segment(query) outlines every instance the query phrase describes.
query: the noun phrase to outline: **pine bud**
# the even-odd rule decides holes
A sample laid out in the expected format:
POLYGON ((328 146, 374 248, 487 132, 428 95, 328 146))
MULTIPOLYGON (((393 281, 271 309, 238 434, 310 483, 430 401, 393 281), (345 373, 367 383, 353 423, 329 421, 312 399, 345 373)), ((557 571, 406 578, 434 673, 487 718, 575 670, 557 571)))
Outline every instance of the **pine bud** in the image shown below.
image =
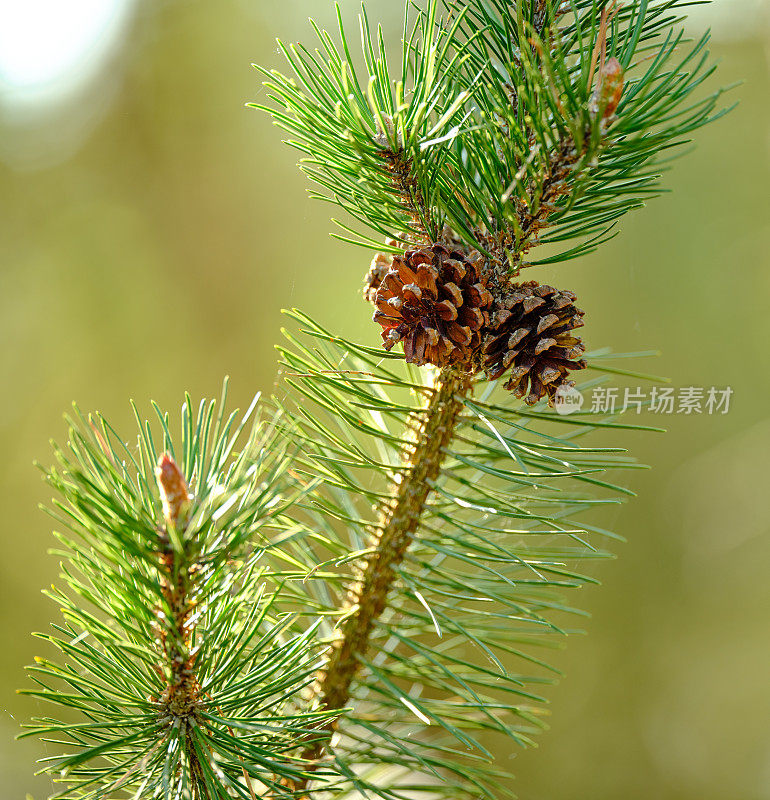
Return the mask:
POLYGON ((376 132, 373 138, 376 145, 383 150, 395 152, 401 151, 404 146, 403 138, 400 131, 396 134, 396 129, 393 119, 387 115, 383 115, 381 121, 378 119, 376 123, 376 132), (394 150, 394 137, 395 139, 395 151, 394 150))
POLYGON ((599 72, 597 86, 591 99, 591 110, 594 114, 601 113, 603 119, 607 119, 613 115, 617 108, 621 98, 624 85, 624 69, 616 58, 612 57, 604 65, 599 72))
POLYGON ((160 457, 155 471, 156 479, 160 492, 164 516, 167 526, 180 530, 186 526, 191 497, 187 484, 181 471, 172 457, 167 453, 163 453, 160 457))

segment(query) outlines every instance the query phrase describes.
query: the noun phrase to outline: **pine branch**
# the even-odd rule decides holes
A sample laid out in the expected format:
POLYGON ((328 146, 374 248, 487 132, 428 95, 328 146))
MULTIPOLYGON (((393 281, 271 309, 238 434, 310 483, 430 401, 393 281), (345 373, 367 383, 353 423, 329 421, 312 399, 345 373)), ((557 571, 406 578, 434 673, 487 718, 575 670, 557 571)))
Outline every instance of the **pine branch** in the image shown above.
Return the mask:
POLYGON ((176 462, 166 414, 157 413, 164 452, 157 453, 151 426, 140 422, 138 450, 123 443, 104 419, 78 416, 71 422, 68 447, 57 451, 59 466, 47 476, 60 498, 53 516, 72 533, 59 533, 65 589, 51 592, 66 618, 53 636, 40 636, 61 653, 61 664, 41 657, 29 671, 38 688, 25 692, 81 716, 77 723, 38 718, 25 735, 39 735, 66 753, 47 758, 44 767, 67 785, 56 797, 98 800, 108 796, 186 800, 253 799, 267 790, 279 797, 290 796, 284 783, 304 778, 303 766, 290 751, 299 736, 311 739, 327 717, 301 709, 296 700, 319 664, 313 625, 297 635, 287 634, 292 618, 275 612, 275 595, 265 591, 265 569, 246 544, 257 531, 273 527, 296 497, 282 492, 279 477, 286 468, 286 453, 274 439, 274 426, 262 421, 247 435, 248 414, 239 422, 202 403, 196 420, 188 397, 183 410, 180 466, 176 462))
MULTIPOLYGON (((614 221, 652 191, 658 155, 716 116, 717 93, 687 107, 686 102, 711 71, 699 57, 705 38, 674 67, 670 63, 683 38, 671 36, 673 3, 595 6, 592 2, 512 4, 506 0, 445 1, 448 17, 440 21, 433 1, 404 38, 400 81, 390 83, 381 32, 376 53, 364 11, 361 30, 370 90, 360 91, 342 25, 338 50, 327 33, 317 30, 326 60, 288 57, 303 87, 324 89, 304 94, 291 79, 271 71, 267 85, 278 108, 266 109, 294 136, 328 198, 378 234, 401 242, 402 253, 376 256, 365 294, 376 303, 386 349, 402 340, 405 360, 439 366, 437 381, 389 365, 375 349, 341 340, 300 314, 294 315, 321 350, 292 337, 293 349, 282 349, 288 389, 285 413, 302 448, 300 473, 322 476, 323 486, 302 510, 289 555, 270 544, 275 574, 303 580, 290 602, 333 619, 328 658, 310 702, 340 714, 327 726, 327 740, 303 746, 303 757, 337 778, 313 776, 293 785, 308 796, 412 797, 415 791, 457 797, 506 792, 477 731, 501 733, 524 745, 538 724, 536 713, 519 700, 540 700, 523 688, 531 679, 511 676, 497 653, 533 658, 507 643, 505 621, 514 618, 557 632, 545 613, 566 609, 549 588, 578 586, 586 579, 566 568, 569 560, 601 555, 584 537, 593 527, 567 524, 571 516, 602 501, 557 488, 552 496, 542 491, 551 481, 625 493, 599 474, 634 465, 611 455, 574 452, 573 438, 615 420, 561 419, 475 400, 486 353, 509 336, 504 327, 519 302, 534 310, 557 290, 510 283, 522 267, 577 257, 609 236, 614 221), (573 536, 577 547, 511 549, 507 534, 546 534, 573 536), (482 326, 481 349, 469 326, 448 344, 449 328, 473 299, 482 326), (579 243, 538 263, 523 260, 536 245, 577 238, 579 243), (529 421, 574 426, 572 434, 545 433, 524 445, 529 421), (479 648, 497 667, 505 688, 491 682, 483 665, 468 659, 467 646, 479 648), (456 636, 434 654, 424 643, 431 629, 456 636), (444 732, 412 736, 415 719, 444 732), (480 612, 471 606, 480 599, 501 610, 480 612), (453 278, 442 278, 442 257, 450 259, 453 278), (402 398, 405 390, 428 403, 402 398)), ((536 367, 538 353, 556 347, 564 358, 578 359, 583 346, 569 333, 584 312, 571 312, 574 294, 556 292, 554 304, 533 322, 538 334, 559 322, 563 332, 520 357, 519 350, 534 327, 512 328, 500 372, 517 363, 509 389, 536 367)), ((549 394, 567 373, 548 366, 533 381, 527 403, 549 394)))
POLYGON ((458 44, 466 56, 461 84, 472 93, 471 119, 476 123, 458 145, 452 168, 465 196, 473 199, 475 241, 482 246, 491 238, 488 251, 515 274, 520 265, 511 251, 527 233, 520 224, 531 214, 539 215, 538 230, 543 230, 542 216, 548 216, 549 235, 533 238, 533 244, 582 240, 576 245, 532 264, 559 262, 587 253, 610 235, 614 222, 656 191, 662 166, 693 130, 721 116, 727 109, 717 109, 722 91, 692 99, 715 69, 707 63, 707 34, 690 46, 681 31, 676 32, 678 3, 595 4, 584 0, 568 5, 513 5, 504 0, 474 0, 461 4, 448 0, 444 3, 453 15, 463 10, 461 29, 468 42, 458 44), (538 188, 553 170, 558 153, 572 153, 560 175, 565 191, 541 209, 538 188), (485 81, 477 76, 493 71, 485 81))
MULTIPOLYGON (((406 456, 392 498, 386 501, 371 550, 366 559, 362 575, 349 590, 350 600, 343 610, 340 636, 333 645, 317 689, 320 707, 329 712, 337 712, 345 708, 351 700, 351 685, 369 655, 373 630, 388 606, 388 598, 399 576, 399 568, 415 535, 424 523, 428 498, 443 467, 447 450, 454 440, 465 401, 473 392, 473 380, 465 371, 445 370, 437 376, 430 400, 413 422, 415 443, 406 456)), ((541 198, 539 208, 534 214, 522 213, 521 229, 525 234, 518 243, 518 249, 510 251, 517 259, 533 245, 532 238, 545 223, 550 212, 549 202, 566 192, 564 174, 577 159, 571 141, 552 155, 551 167, 536 190, 541 198)), ((314 745, 304 749, 303 758, 320 764, 326 743, 319 738, 314 745)), ((410 180, 408 164, 402 164, 397 177, 408 185, 410 180)), ((293 786, 299 792, 307 791, 309 778, 293 786)), ((328 725, 329 736, 337 729, 336 716, 328 725)))
MULTIPOLYGON (((272 106, 252 105, 266 111, 292 138, 286 143, 303 153, 302 168, 327 193, 312 193, 315 198, 331 201, 385 237, 399 239, 411 225, 426 229, 431 241, 438 240, 445 224, 462 226, 463 210, 444 168, 445 150, 433 144, 454 138, 463 117, 460 110, 468 95, 454 83, 465 56, 452 52, 452 38, 445 42, 437 21, 437 4, 432 2, 426 14, 417 11, 414 21, 406 13, 401 70, 396 80, 392 79, 380 30, 374 38, 364 9, 361 18, 361 34, 368 79, 362 82, 354 71, 345 29, 338 9, 339 46, 327 32, 315 28, 321 49, 313 54, 301 45, 289 47, 278 41, 294 77, 260 67, 272 106), (410 174, 402 172, 408 166, 410 174)), ((355 240, 373 248, 379 246, 375 240, 357 235, 355 240)), ((460 13, 455 29, 463 21, 460 13)))
POLYGON ((498 737, 525 747, 542 725, 542 688, 556 672, 539 653, 570 631, 575 610, 563 595, 592 582, 580 566, 608 555, 599 542, 619 538, 582 516, 631 494, 614 476, 639 467, 622 449, 591 446, 587 434, 638 428, 612 413, 556 415, 549 409, 581 374, 585 392, 609 375, 642 376, 608 363, 607 351, 588 352, 576 333, 585 317, 572 292, 515 278, 522 267, 574 258, 608 238, 616 220, 656 190, 660 164, 693 130, 719 116, 718 92, 698 99, 697 92, 711 73, 703 38, 692 44, 678 30, 678 0, 613 4, 449 0, 430 0, 424 12, 408 2, 399 69, 393 80, 382 33, 360 16, 365 77, 355 71, 342 22, 337 40, 316 26, 320 50, 281 46, 294 76, 263 70, 275 122, 289 132, 321 197, 349 212, 364 230, 351 240, 380 251, 366 285, 385 348, 348 341, 296 311, 282 352, 282 393, 253 429, 209 405, 183 405, 181 445, 176 455, 166 415, 157 410, 157 426, 139 422, 138 449, 125 445, 104 420, 78 417, 48 479, 60 496, 54 516, 71 532, 61 535, 64 589, 52 592, 66 619, 46 641, 61 652, 62 664, 42 659, 30 671, 39 688, 28 693, 78 715, 75 723, 39 718, 30 730, 66 750, 45 765, 65 782, 62 798, 96 800, 113 795, 142 800, 212 800, 299 797, 323 800, 510 797, 509 776, 495 764, 489 745, 498 737), (540 260, 524 260, 538 244, 565 248, 540 260))
MULTIPOLYGON (((334 643, 317 690, 321 707, 327 712, 339 712, 351 701, 351 686, 370 650, 373 629, 388 606, 388 597, 398 577, 398 571, 415 534, 423 524, 428 498, 444 464, 447 449, 454 440, 464 400, 472 393, 473 383, 469 374, 460 370, 445 370, 437 376, 430 400, 414 421, 415 443, 404 459, 402 472, 392 498, 385 504, 371 554, 367 557, 361 578, 349 590, 350 601, 343 611, 340 636, 334 643)), ((514 254, 518 257, 532 246, 531 238, 547 218, 549 200, 565 192, 563 174, 576 159, 571 143, 552 155, 552 166, 537 190, 542 200, 536 214, 527 214, 522 221, 522 230, 526 232, 514 254)), ((418 224, 424 213, 419 195, 412 188, 415 184, 409 163, 388 152, 394 161, 394 184, 404 188, 405 204, 412 201, 416 210, 414 229, 426 237, 427 229, 418 224)), ((324 753, 324 741, 320 739, 303 751, 303 758, 317 763, 324 753)), ((294 785, 296 791, 306 791, 308 779, 294 785)), ((336 729, 336 718, 328 726, 329 735, 336 729)))
POLYGON ((419 427, 439 404, 430 376, 421 376, 395 355, 384 362, 379 351, 338 338, 299 313, 292 314, 310 341, 291 336, 291 346, 282 350, 286 382, 292 391, 284 412, 302 449, 296 472, 319 477, 322 483, 309 504, 295 507, 300 531, 267 547, 276 578, 297 587, 283 602, 329 618, 330 656, 315 692, 319 701, 346 705, 322 753, 321 742, 303 753, 338 779, 318 776, 296 788, 314 798, 358 792, 364 796, 411 797, 407 788, 448 796, 504 795, 506 776, 494 770, 480 734, 503 735, 525 745, 541 724, 536 707, 546 664, 530 651, 545 646, 544 634, 563 635, 565 628, 546 618, 571 611, 555 593, 587 582, 569 563, 605 556, 586 537, 612 534, 572 518, 607 501, 595 493, 625 493, 601 473, 637 466, 618 452, 581 446, 578 439, 599 427, 624 429, 625 424, 593 415, 558 418, 535 409, 528 412, 473 397, 475 389, 454 385, 453 403, 460 407, 451 430, 442 439, 437 477, 415 485, 415 440, 429 446, 419 427), (408 547, 392 540, 392 519, 409 519, 408 547), (384 609, 374 603, 376 579, 385 571, 390 581, 384 609), (525 665, 520 674, 503 662, 525 665))
MULTIPOLYGON (((319 690, 323 708, 330 711, 338 711, 349 703, 352 682, 369 650, 372 631, 387 606, 389 594, 407 550, 421 523, 431 486, 439 475, 444 458, 444 450, 452 440, 462 404, 458 397, 464 397, 471 388, 467 376, 447 371, 439 375, 433 396, 421 417, 414 448, 407 461, 403 477, 389 506, 383 513, 380 525, 381 531, 358 586, 351 589, 352 605, 345 613, 347 619, 326 665, 319 690)), ((323 742, 319 741, 305 751, 304 758, 317 761, 323 750, 323 742)))

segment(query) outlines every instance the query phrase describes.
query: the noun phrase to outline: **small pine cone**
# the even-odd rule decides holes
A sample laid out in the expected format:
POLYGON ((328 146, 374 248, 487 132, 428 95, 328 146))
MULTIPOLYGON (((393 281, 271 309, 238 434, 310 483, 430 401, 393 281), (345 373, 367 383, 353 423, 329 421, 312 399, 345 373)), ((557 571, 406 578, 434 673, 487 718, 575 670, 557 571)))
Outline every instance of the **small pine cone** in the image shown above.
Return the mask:
POLYGON ((509 293, 502 301, 498 302, 482 352, 488 379, 493 380, 507 373, 511 376, 504 386, 518 397, 526 396, 525 401, 529 406, 546 396, 551 405, 558 388, 566 382, 569 371, 586 368, 586 362, 581 358, 585 348, 580 338, 573 335, 572 330, 582 327, 584 312, 574 306, 576 295, 531 281, 512 285, 509 293))
POLYGON ((442 243, 437 243, 430 246, 407 251, 394 257, 392 265, 376 294, 374 320, 383 327, 382 337, 387 350, 402 341, 406 360, 417 365, 433 364, 440 367, 462 364, 470 365, 474 352, 480 347, 482 331, 489 322, 489 313, 493 300, 481 271, 480 256, 471 255, 442 243))

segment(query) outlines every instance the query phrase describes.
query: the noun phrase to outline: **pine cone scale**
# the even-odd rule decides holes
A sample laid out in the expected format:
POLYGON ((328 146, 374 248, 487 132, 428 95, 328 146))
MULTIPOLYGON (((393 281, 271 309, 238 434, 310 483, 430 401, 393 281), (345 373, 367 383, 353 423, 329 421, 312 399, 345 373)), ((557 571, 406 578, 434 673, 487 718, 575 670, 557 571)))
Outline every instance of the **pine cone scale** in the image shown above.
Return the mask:
POLYGON ((556 339, 550 338, 542 339, 537 343, 535 349, 535 354, 538 355, 548 350, 557 344, 556 339))
MULTIPOLYGON (((369 271, 366 277, 363 292, 364 298, 370 302, 375 302, 376 293, 392 264, 392 255, 385 253, 377 253, 372 260, 369 271)), ((395 248, 399 243, 394 239, 389 239, 386 243, 388 247, 395 248)))
POLYGON ((559 316, 555 314, 548 314, 540 319, 537 328, 537 335, 557 324, 560 320, 559 316))
POLYGON ((459 315, 458 314, 457 307, 451 303, 446 301, 441 302, 436 304, 435 310, 439 318, 447 322, 451 322, 457 319, 459 315))

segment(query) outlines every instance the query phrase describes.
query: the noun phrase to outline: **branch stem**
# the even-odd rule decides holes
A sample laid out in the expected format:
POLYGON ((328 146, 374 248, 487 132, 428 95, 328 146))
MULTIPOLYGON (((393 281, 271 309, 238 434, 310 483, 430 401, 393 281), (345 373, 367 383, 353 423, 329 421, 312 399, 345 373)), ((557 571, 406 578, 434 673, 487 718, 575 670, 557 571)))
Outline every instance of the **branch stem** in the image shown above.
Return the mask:
MULTIPOLYGON (((374 553, 369 558, 360 580, 351 593, 356 613, 352 614, 343 625, 340 637, 334 645, 320 684, 323 707, 328 710, 342 710, 351 699, 351 688, 360 666, 360 659, 367 654, 375 626, 387 606, 388 594, 397 578, 397 569, 403 560, 424 515, 433 482, 439 475, 446 447, 452 439, 463 405, 462 399, 470 392, 471 382, 468 376, 453 370, 444 370, 439 374, 434 393, 421 416, 421 424, 412 451, 406 461, 407 468, 396 487, 393 499, 383 511, 379 536, 374 553)), ((322 757, 327 740, 315 743, 302 754, 307 760, 317 760, 322 757)), ((336 728, 333 723, 327 729, 330 737, 336 728)), ((304 790, 304 784, 295 789, 304 790)))
POLYGON ((415 238, 431 241, 432 237, 426 223, 428 219, 428 212, 414 172, 414 166, 411 160, 403 150, 395 151, 391 149, 385 149, 379 153, 386 165, 393 188, 397 195, 402 206, 407 212, 409 217, 408 226, 410 232, 415 238))
POLYGON ((193 645, 194 633, 193 615, 196 607, 196 596, 200 579, 197 546, 194 541, 184 536, 191 497, 187 485, 179 467, 169 455, 164 453, 160 459, 155 472, 163 504, 165 526, 158 531, 158 558, 163 602, 157 613, 158 621, 158 642, 163 661, 158 670, 166 685, 159 701, 162 717, 174 720, 183 733, 185 751, 194 780, 193 788, 199 800, 207 800, 208 792, 190 729, 201 701, 201 690, 195 667, 196 651, 193 645))

